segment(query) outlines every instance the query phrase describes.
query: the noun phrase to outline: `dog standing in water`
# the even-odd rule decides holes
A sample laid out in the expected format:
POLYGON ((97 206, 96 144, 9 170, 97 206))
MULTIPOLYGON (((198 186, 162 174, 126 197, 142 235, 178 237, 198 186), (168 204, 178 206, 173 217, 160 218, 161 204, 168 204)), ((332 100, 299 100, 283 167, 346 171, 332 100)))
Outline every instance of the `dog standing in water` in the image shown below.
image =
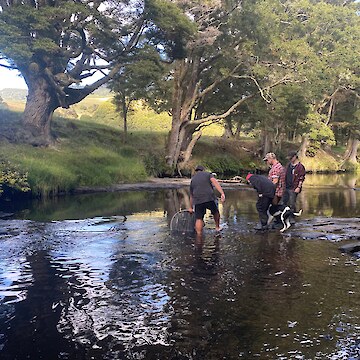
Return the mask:
POLYGON ((283 225, 282 229, 280 229, 280 232, 283 232, 288 229, 291 225, 290 221, 290 217, 299 216, 301 216, 302 212, 302 209, 298 212, 293 212, 290 208, 289 206, 280 204, 277 205, 271 204, 268 209, 267 212, 268 218, 267 225, 269 226, 274 219, 277 218, 283 225))

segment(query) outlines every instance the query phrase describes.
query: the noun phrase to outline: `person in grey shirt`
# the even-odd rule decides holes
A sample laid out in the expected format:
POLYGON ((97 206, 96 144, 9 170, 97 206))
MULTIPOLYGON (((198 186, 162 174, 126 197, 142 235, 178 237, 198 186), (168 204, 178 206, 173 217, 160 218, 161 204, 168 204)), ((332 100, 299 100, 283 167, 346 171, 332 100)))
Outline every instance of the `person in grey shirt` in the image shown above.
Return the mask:
POLYGON ((222 188, 212 173, 205 171, 205 167, 198 165, 195 169, 195 174, 192 178, 190 185, 190 207, 189 211, 192 213, 195 209, 195 230, 197 234, 201 236, 204 224, 203 219, 207 209, 210 210, 214 218, 216 231, 220 232, 220 215, 216 201, 216 197, 214 192, 214 188, 220 193, 222 202, 225 202, 225 195, 222 188))

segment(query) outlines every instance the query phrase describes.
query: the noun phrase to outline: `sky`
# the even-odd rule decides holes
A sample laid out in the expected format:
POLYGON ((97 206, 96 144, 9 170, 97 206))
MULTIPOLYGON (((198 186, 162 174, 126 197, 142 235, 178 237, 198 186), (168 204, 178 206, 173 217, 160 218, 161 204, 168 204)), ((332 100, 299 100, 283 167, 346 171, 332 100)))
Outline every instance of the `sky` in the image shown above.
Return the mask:
POLYGON ((27 89, 27 87, 25 82, 22 77, 18 75, 19 73, 18 71, 10 70, 0 67, 0 90, 6 88, 14 88, 27 89))
MULTIPOLYGON (((18 71, 14 70, 10 70, 0 66, 0 90, 4 89, 5 88, 10 88, 27 89, 27 86, 23 78, 18 71)), ((97 73, 99 74, 95 74, 87 79, 86 78, 83 82, 84 85, 92 83, 96 80, 103 76, 101 73, 97 73)))

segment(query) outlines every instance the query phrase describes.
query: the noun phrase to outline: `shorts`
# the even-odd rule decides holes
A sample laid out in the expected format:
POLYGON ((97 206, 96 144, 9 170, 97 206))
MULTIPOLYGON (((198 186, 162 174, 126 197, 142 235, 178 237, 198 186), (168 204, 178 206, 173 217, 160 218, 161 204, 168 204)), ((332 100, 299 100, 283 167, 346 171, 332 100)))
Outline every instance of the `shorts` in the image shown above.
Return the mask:
POLYGON ((203 219, 207 209, 209 209, 213 215, 214 215, 220 212, 219 211, 215 201, 211 201, 207 202, 195 205, 195 218, 198 219, 203 219))

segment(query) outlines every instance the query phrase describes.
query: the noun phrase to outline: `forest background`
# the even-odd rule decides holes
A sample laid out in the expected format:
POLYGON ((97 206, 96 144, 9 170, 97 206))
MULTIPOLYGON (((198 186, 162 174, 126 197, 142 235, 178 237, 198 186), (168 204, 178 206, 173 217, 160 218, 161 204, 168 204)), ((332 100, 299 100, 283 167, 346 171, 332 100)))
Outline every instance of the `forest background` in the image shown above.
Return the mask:
POLYGON ((265 170, 262 158, 268 150, 277 153, 281 161, 285 163, 288 150, 297 150, 308 171, 359 171, 357 156, 360 139, 359 77, 360 73, 360 32, 359 3, 355 1, 279 1, 273 0, 251 1, 188 1, 152 0, 148 1, 81 1, 8 2, 0 0, 0 66, 19 70, 28 85, 28 96, 8 89, 1 91, 0 181, 1 190, 11 194, 26 191, 45 196, 71 191, 80 186, 101 186, 124 182, 142 181, 151 176, 189 176, 196 163, 201 163, 224 178, 259 169, 265 170))

